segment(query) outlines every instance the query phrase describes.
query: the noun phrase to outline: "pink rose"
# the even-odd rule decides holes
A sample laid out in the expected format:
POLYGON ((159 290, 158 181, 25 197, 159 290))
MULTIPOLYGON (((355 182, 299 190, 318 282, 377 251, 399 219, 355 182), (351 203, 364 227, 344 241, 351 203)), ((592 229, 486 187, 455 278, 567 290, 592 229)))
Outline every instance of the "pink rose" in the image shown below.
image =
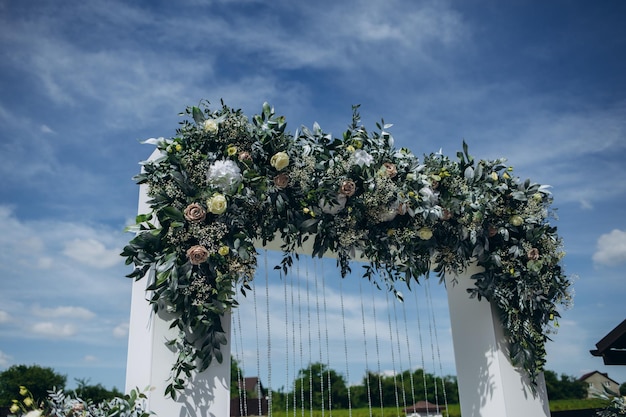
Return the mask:
POLYGON ((276 175, 273 179, 275 185, 279 188, 286 188, 289 182, 289 178, 287 174, 283 173, 276 175))
POLYGON ((351 180, 345 180, 342 184, 339 191, 341 195, 342 194, 348 197, 353 196, 356 190, 356 184, 351 180))
POLYGON ((245 151, 243 151, 239 153, 238 157, 239 161, 251 161, 252 159, 252 158, 249 152, 245 151))
POLYGON ((195 245, 188 249, 186 253, 187 257, 192 265, 198 265, 204 262, 208 259, 209 254, 208 250, 204 247, 200 245, 195 245))
POLYGON ((383 164, 386 174, 391 178, 395 177, 397 174, 397 169, 395 164, 388 162, 387 162, 383 164))
POLYGON ((539 251, 537 248, 532 248, 527 252, 527 256, 529 260, 538 260, 540 256, 539 251))
POLYGON ((184 215, 185 219, 191 222, 200 222, 204 220, 206 216, 206 211, 201 205, 196 203, 192 203, 186 207, 184 211, 184 215))

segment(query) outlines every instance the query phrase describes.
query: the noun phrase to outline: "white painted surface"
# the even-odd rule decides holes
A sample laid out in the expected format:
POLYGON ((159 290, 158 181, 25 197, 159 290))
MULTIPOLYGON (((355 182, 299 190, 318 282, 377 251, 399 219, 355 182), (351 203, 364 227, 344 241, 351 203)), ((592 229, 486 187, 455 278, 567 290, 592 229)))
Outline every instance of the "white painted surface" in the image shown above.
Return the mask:
POLYGON ((502 326, 490 303, 485 300, 470 299, 466 289, 473 287, 473 281, 470 276, 482 270, 475 266, 457 278, 456 285, 452 283, 452 276, 446 279, 451 324, 462 417, 533 417, 550 416, 548 400, 543 376, 539 379, 536 396, 532 391, 528 377, 513 366, 508 357, 502 326))
MULTIPOLYGON (((178 330, 169 328, 171 318, 161 314, 154 315, 147 299, 146 287, 149 283, 147 276, 143 279, 133 282, 129 331, 129 343, 126 376, 126 393, 135 388, 142 390, 151 387, 147 393, 147 409, 155 413, 159 417, 222 417, 230 415, 230 332, 231 322, 230 314, 222 318, 223 327, 228 337, 229 344, 222 346, 223 362, 219 365, 215 360, 206 371, 193 374, 189 384, 190 388, 174 400, 164 395, 165 389, 168 384, 171 368, 176 359, 177 353, 172 351, 165 345, 166 341, 175 338, 178 330)), ((146 187, 141 185, 140 190, 138 213, 143 214, 151 211, 147 202, 146 187)), ((150 156, 150 160, 159 155, 157 150, 150 156)))

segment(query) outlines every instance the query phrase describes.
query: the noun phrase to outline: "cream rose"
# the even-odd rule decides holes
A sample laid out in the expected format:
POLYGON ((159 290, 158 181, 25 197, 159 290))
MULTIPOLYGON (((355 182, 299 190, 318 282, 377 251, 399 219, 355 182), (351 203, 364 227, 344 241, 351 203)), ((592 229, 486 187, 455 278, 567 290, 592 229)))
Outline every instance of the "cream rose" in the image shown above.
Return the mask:
POLYGON ((229 247, 224 245, 225 246, 221 246, 218 250, 218 253, 222 256, 227 256, 230 251, 229 247))
POLYGON ((206 212, 204 208, 200 204, 196 203, 192 203, 186 207, 184 211, 184 215, 185 219, 191 222, 200 222, 204 220, 206 216, 206 212))
POLYGON ((520 226, 523 224, 524 220, 521 216, 517 215, 513 215, 509 220, 510 223, 514 226, 520 226))
POLYGON ((287 153, 285 152, 278 152, 272 156, 270 160, 270 162, 271 166, 280 171, 289 165, 289 157, 287 153))
POLYGON ((204 247, 200 245, 195 245, 188 249, 186 253, 187 257, 192 265, 198 265, 204 262, 208 259, 209 254, 208 250, 204 247))
POLYGON ((423 240, 427 240, 431 239, 433 235, 433 232, 430 228, 426 227, 421 227, 417 232, 419 238, 423 240))
POLYGON ((207 200, 208 211, 213 214, 219 215, 225 212, 228 204, 225 196, 221 194, 217 193, 207 200))

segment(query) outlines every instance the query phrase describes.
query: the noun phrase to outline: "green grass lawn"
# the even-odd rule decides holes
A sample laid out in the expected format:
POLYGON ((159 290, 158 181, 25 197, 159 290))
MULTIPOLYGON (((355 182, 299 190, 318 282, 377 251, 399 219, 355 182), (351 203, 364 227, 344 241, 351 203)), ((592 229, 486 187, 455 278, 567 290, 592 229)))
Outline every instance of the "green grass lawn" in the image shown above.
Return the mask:
MULTIPOLYGON (((608 401, 599 399, 581 399, 579 400, 559 400, 550 402, 550 411, 557 411, 596 408, 604 408, 608 403, 608 401)), ((370 417, 370 411, 367 407, 349 410, 345 409, 339 410, 332 410, 332 414, 327 410, 323 412, 320 410, 315 410, 311 413, 309 410, 305 410, 305 415, 309 417, 330 417, 331 415, 334 417, 370 417)), ((373 408, 371 415, 375 417, 387 417, 398 416, 403 417, 404 413, 400 410, 398 415, 396 407, 387 407, 382 410, 379 408, 373 408)), ((448 409, 449 414, 443 413, 444 417, 460 417, 460 404, 449 404, 448 409)), ((291 409, 288 414, 284 411, 274 411, 272 416, 279 417, 291 417, 295 415, 291 409)), ((302 416, 301 410, 296 410, 296 416, 302 416)))

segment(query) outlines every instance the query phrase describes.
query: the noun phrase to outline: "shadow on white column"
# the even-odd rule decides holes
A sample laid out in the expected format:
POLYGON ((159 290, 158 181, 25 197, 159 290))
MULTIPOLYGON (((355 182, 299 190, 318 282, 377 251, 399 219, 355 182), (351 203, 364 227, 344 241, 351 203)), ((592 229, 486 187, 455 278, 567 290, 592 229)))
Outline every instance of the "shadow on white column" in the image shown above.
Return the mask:
POLYGON ((452 334, 454 349, 462 417, 550 417, 550 412, 543 374, 538 380, 534 393, 529 379, 524 370, 513 367, 508 356, 508 345, 498 315, 487 300, 470 299, 466 289, 474 287, 473 274, 482 271, 478 266, 472 266, 461 276, 446 278, 452 334))

